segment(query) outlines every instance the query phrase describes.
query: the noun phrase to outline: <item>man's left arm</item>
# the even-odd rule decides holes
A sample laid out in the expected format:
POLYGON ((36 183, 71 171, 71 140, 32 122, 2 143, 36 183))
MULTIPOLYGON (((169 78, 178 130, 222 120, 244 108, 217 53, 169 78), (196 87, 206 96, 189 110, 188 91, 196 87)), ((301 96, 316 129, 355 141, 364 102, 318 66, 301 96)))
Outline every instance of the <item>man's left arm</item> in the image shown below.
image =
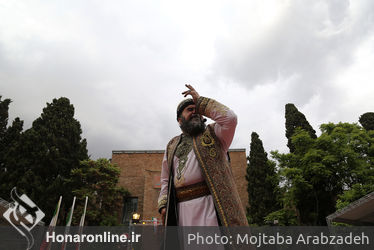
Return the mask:
POLYGON ((213 99, 208 98, 199 96, 196 102, 196 112, 204 116, 208 117, 216 122, 214 127, 214 131, 221 143, 224 151, 227 151, 231 144, 234 136, 237 123, 237 117, 235 113, 230 109, 226 106, 213 99))

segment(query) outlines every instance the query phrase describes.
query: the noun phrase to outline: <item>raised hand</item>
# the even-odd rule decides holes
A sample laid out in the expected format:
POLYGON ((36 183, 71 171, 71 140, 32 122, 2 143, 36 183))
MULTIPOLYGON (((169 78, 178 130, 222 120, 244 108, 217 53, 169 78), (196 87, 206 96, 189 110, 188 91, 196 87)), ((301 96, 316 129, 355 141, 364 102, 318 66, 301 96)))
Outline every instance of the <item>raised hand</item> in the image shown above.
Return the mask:
POLYGON ((196 105, 197 101, 197 100, 200 96, 196 90, 190 85, 189 84, 185 84, 185 85, 189 90, 182 92, 182 96, 183 94, 185 98, 187 95, 191 95, 191 98, 192 96, 194 102, 195 102, 196 105))

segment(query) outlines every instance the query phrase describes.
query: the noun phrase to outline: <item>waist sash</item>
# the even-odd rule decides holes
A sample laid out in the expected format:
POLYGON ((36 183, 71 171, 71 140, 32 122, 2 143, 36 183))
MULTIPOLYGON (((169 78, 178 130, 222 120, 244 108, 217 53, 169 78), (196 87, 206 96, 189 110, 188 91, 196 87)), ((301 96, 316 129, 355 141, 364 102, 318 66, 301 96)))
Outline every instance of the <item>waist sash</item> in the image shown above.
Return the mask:
POLYGON ((176 188, 176 194, 177 202, 181 202, 190 200, 205 196, 210 194, 209 188, 208 187, 205 181, 204 181, 202 182, 201 182, 182 187, 176 188))

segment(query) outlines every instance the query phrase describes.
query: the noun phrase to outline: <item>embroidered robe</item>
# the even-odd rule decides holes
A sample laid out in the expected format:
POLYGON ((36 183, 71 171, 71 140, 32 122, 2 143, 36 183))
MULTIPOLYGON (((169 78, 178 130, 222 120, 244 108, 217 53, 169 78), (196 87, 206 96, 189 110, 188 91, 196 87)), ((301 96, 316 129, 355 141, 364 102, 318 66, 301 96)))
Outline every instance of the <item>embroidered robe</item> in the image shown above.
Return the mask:
POLYGON ((188 154, 183 171, 177 170, 181 160, 175 155, 178 145, 182 139, 181 135, 173 138, 168 144, 163 160, 161 176, 161 189, 159 199, 159 210, 167 206, 166 225, 194 226, 218 226, 217 215, 222 226, 238 226, 247 225, 247 219, 238 194, 230 166, 227 160, 226 154, 234 135, 237 122, 237 118, 234 112, 225 106, 214 100, 204 97, 200 97, 197 102, 196 107, 197 113, 210 118, 216 122, 208 125, 203 134, 192 138, 192 149, 188 154), (210 195, 197 198, 192 200, 176 203, 175 200, 175 188, 189 185, 200 182, 205 180, 210 190, 210 195))

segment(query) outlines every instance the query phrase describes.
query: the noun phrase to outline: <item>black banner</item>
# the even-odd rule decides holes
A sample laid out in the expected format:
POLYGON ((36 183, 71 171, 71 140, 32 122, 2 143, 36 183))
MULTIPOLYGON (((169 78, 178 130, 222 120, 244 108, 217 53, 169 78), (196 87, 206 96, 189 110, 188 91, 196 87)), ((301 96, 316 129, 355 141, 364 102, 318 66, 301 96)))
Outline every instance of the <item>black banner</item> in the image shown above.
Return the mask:
MULTIPOLYGON (((58 227, 52 228, 36 226, 30 232, 33 237, 34 243, 31 249, 86 249, 201 249, 314 249, 374 249, 374 227, 231 227, 174 227, 132 225, 120 227, 70 227, 68 231, 66 227, 58 227)), ((0 226, 0 249, 27 249, 28 243, 25 237, 20 234, 13 226, 0 226)))

